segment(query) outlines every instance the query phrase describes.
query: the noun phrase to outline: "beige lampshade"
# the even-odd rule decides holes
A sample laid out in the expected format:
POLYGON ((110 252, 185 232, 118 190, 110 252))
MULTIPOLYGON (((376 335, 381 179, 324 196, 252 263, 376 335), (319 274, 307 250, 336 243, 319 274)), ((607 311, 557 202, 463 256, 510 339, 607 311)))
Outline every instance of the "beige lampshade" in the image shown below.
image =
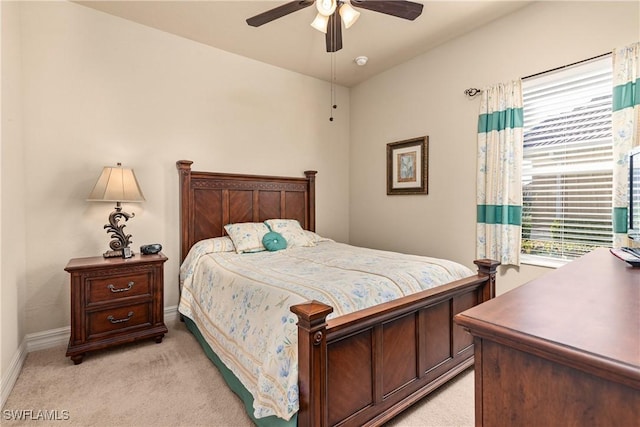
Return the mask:
POLYGON ((344 24, 346 29, 350 28, 357 20, 361 13, 353 9, 349 4, 345 3, 340 7, 339 12, 344 24))
POLYGON ((103 171, 93 189, 86 200, 90 201, 130 202, 141 202, 145 200, 133 170, 129 168, 123 168, 120 163, 115 167, 104 167, 103 171))
POLYGON ((318 13, 315 18, 314 20, 310 25, 317 30, 323 33, 327 32, 328 23, 329 21, 329 17, 323 15, 319 13, 318 13))
POLYGON ((337 5, 337 1, 335 0, 316 0, 316 6, 318 13, 327 17, 331 16, 334 12, 336 9, 337 5))

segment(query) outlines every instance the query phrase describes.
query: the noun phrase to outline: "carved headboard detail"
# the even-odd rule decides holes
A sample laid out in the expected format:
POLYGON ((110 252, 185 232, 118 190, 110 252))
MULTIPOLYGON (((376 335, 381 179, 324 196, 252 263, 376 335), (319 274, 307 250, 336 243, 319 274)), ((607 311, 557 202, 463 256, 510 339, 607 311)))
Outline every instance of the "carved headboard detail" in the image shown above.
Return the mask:
POLYGON ((304 171, 305 178, 203 172, 191 171, 193 161, 181 160, 177 162, 180 184, 180 262, 183 261, 192 245, 201 239, 225 236, 224 224, 246 222, 260 222, 272 218, 297 219, 306 230, 315 231, 315 179, 316 171, 304 171))

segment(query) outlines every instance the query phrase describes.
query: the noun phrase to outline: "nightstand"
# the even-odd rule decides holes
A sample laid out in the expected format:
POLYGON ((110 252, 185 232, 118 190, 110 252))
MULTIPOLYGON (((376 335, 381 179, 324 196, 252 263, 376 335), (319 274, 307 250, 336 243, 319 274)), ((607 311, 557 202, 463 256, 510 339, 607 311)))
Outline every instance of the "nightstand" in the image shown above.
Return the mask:
POLYGON ((66 355, 70 357, 75 365, 81 363, 85 353, 143 339, 154 338, 157 343, 161 343, 164 335, 168 330, 164 323, 164 313, 163 292, 164 288, 163 269, 167 259, 163 253, 151 255, 137 254, 129 259, 96 257, 80 258, 71 259, 64 270, 70 273, 71 293, 71 335, 66 355))

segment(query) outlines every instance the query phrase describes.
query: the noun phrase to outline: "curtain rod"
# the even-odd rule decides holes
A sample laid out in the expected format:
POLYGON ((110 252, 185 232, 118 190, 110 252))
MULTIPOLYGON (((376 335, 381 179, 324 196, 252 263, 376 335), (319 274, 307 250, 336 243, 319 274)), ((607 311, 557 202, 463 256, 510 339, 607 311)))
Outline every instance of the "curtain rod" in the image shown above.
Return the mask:
POLYGON ((604 57, 608 55, 611 55, 611 52, 607 52, 593 57, 572 63, 549 70, 530 75, 522 78, 522 80, 524 80, 538 76, 544 74, 570 67, 576 65, 590 61, 604 57))
MULTIPOLYGON (((544 74, 566 68, 586 62, 604 57, 612 54, 611 52, 607 52, 590 58, 572 63, 549 70, 541 72, 524 77, 521 78, 521 80, 525 80, 531 78, 544 74)), ((474 88, 469 88, 464 91, 464 94, 470 97, 473 97, 477 95, 482 92, 482 89, 474 88)))

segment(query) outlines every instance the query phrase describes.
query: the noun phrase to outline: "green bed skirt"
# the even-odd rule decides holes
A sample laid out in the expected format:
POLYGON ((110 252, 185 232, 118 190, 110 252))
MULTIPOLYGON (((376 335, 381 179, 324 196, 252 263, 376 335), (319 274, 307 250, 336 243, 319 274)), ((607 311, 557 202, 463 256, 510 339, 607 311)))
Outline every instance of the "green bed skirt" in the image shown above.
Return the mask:
POLYGON ((253 404, 254 400, 251 394, 233 373, 220 359, 208 344, 193 321, 187 317, 183 317, 187 327, 196 338, 202 347, 206 355, 219 370, 231 390, 237 394, 244 403, 247 414, 256 425, 260 427, 293 427, 297 426, 297 413, 289 421, 273 416, 256 419, 253 415, 253 404))

